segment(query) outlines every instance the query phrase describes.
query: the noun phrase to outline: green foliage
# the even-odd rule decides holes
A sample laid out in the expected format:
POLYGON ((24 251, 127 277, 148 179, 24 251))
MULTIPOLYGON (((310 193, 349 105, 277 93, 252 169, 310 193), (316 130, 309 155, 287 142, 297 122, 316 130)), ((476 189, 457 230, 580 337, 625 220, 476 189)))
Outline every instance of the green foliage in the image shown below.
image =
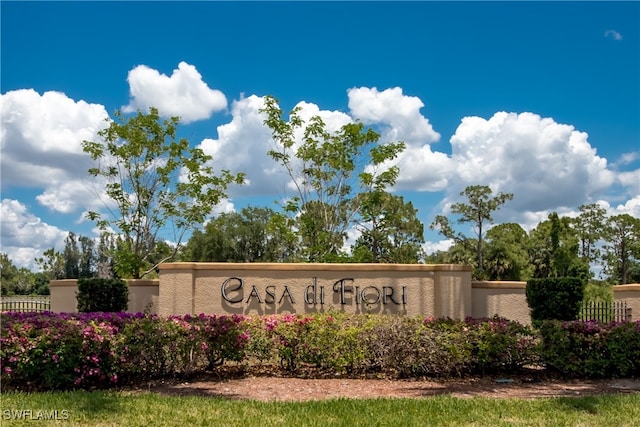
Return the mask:
POLYGON ((198 316, 171 316, 165 319, 154 316, 145 316, 132 319, 122 330, 119 346, 123 358, 122 374, 127 382, 143 379, 150 379, 178 375, 189 375, 195 372, 214 369, 227 361, 241 361, 244 355, 244 347, 248 338, 246 320, 240 316, 219 316, 202 314, 198 316))
POLYGON ((494 374, 515 374, 524 366, 541 364, 567 377, 605 377, 640 375, 640 322, 610 323, 545 321, 538 330, 501 318, 455 320, 383 315, 350 315, 343 313, 326 313, 307 316, 293 315, 276 315, 259 317, 200 315, 173 316, 166 318, 138 313, 85 313, 65 314, 43 313, 2 313, 0 320, 0 362, 3 378, 3 388, 31 390, 107 387, 169 377, 187 378, 191 375, 216 369, 228 361, 240 369, 252 367, 278 375, 342 375, 349 376, 376 375, 384 377, 441 377, 494 374))
POLYGON ((640 374, 640 322, 631 322, 603 324, 596 322, 572 322, 546 321, 541 324, 540 331, 542 339, 540 353, 545 366, 568 377, 591 378, 632 377, 640 374))
POLYGON ((48 276, 50 280, 65 279, 65 259, 62 253, 58 252, 53 248, 49 248, 43 252, 43 256, 35 259, 35 263, 40 266, 41 270, 48 276))
POLYGON ((287 371, 295 373, 310 369, 352 375, 375 373, 387 376, 400 377, 432 376, 437 377, 459 376, 489 372, 513 371, 536 361, 534 333, 530 328, 498 318, 457 321, 446 319, 376 315, 347 315, 343 313, 329 313, 310 316, 270 316, 252 324, 249 342, 245 348, 246 352, 261 361, 277 358, 279 364, 287 371))
POLYGON ((118 279, 92 278, 78 278, 77 306, 78 312, 117 312, 126 311, 128 306, 128 285, 124 280, 118 279))
POLYGON ((590 263, 597 262, 601 256, 601 252, 597 244, 604 235, 604 225, 606 222, 606 210, 599 205, 595 204, 582 205, 578 208, 580 213, 573 223, 580 242, 580 255, 586 262, 590 263))
POLYGON ((156 108, 151 108, 149 113, 140 112, 126 119, 120 112, 115 112, 115 121, 108 121, 108 126, 98 133, 100 141, 83 141, 83 149, 96 162, 96 166, 89 170, 89 174, 106 182, 105 191, 110 203, 115 205, 113 218, 105 218, 98 212, 89 212, 87 217, 95 222, 103 232, 113 229, 120 240, 116 249, 116 267, 121 277, 139 278, 152 271, 158 263, 172 258, 178 251, 185 232, 194 226, 202 224, 222 198, 226 197, 226 188, 232 183, 240 184, 244 182, 244 174, 233 174, 225 169, 217 176, 210 165, 211 158, 198 148, 192 148, 186 139, 177 139, 178 116, 162 121, 156 108), (173 230, 174 234, 163 238, 174 242, 175 246, 170 254, 163 254, 158 249, 159 233, 173 230))
POLYGON ((591 281, 586 284, 584 291, 583 303, 614 303, 613 287, 609 284, 605 282, 601 281, 591 281))
POLYGON ((64 278, 71 279, 82 277, 94 277, 96 269, 96 254, 94 241, 88 237, 84 236, 78 236, 70 231, 65 239, 65 247, 62 254, 64 262, 64 269, 65 271, 64 278))
POLYGON ((640 218, 635 218, 628 214, 624 214, 611 217, 607 219, 604 229, 604 235, 607 242, 605 246, 605 255, 606 267, 605 269, 615 284, 624 284, 629 283, 630 277, 639 278, 640 262, 640 218))
POLYGON ((300 115, 300 108, 296 107, 290 112, 288 121, 283 118, 283 112, 278 105, 277 99, 267 95, 262 111, 266 116, 264 123, 270 128, 275 146, 267 154, 285 169, 295 188, 295 193, 284 208, 291 218, 291 225, 296 228, 301 252, 301 259, 313 262, 323 262, 334 258, 342 250, 347 230, 357 218, 364 200, 363 193, 382 192, 395 184, 399 171, 398 166, 387 166, 387 162, 392 161, 406 146, 401 142, 377 143, 380 135, 371 129, 365 129, 361 122, 347 123, 335 132, 330 132, 319 116, 314 116, 305 122, 300 115), (301 138, 296 139, 296 134, 301 134, 301 138))
POLYGON ((573 225, 575 220, 565 217, 559 217, 555 212, 550 214, 547 220, 542 222, 530 232, 529 247, 529 258, 533 268, 533 278, 560 277, 579 277, 586 281, 592 276, 589 270, 589 260, 580 256, 579 250, 580 246, 579 237, 573 225))
POLYGON ((423 232, 423 225, 417 218, 417 211, 411 202, 405 202, 403 198, 381 191, 374 191, 361 194, 360 221, 358 225, 361 235, 352 248, 354 262, 397 263, 416 263, 422 260, 423 256, 422 244, 424 243, 423 232))
MULTIPOLYGON (((513 194, 501 192, 492 197, 492 191, 489 186, 480 185, 468 186, 459 194, 467 199, 467 203, 456 203, 451 206, 451 212, 459 216, 457 223, 472 223, 475 228, 477 239, 475 240, 476 246, 476 259, 475 266, 481 276, 483 273, 484 268, 483 247, 484 225, 493 223, 492 213, 498 209, 508 201, 513 199, 513 194)), ((430 226, 431 229, 436 229, 446 237, 455 241, 469 243, 469 239, 461 233, 456 233, 449 223, 448 218, 439 214, 430 226)))
POLYGON ((531 270, 529 266, 527 248, 529 238, 526 232, 520 225, 513 223, 497 224, 486 232, 487 243, 485 246, 485 269, 488 280, 511 280, 516 281, 529 279, 531 276, 531 270))
POLYGON ((535 278, 527 281, 526 290, 526 299, 531 311, 531 318, 534 325, 538 325, 542 321, 551 319, 564 320, 576 320, 579 314, 584 294, 584 282, 582 279, 573 277, 560 277, 556 278, 535 278))
POLYGON ((6 253, 0 253, 0 274, 1 296, 24 295, 49 295, 49 279, 41 273, 34 274, 29 270, 23 267, 20 268, 16 267, 6 253))
POLYGON ((291 238, 291 229, 285 226, 285 218, 271 209, 267 208, 246 207, 239 212, 221 214, 206 225, 203 231, 196 230, 185 247, 181 258, 186 261, 209 262, 285 262, 294 260, 295 246, 291 238))

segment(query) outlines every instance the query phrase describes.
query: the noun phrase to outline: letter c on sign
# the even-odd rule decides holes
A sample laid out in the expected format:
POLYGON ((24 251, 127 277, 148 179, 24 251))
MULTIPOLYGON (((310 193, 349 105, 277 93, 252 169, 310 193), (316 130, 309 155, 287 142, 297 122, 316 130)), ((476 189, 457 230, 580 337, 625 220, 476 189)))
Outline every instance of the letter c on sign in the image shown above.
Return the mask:
POLYGON ((221 293, 224 300, 230 303, 242 303, 242 297, 240 294, 237 298, 233 299, 228 297, 227 292, 231 292, 240 291, 243 287, 243 283, 242 279, 236 277, 227 278, 223 283, 221 287, 221 293))

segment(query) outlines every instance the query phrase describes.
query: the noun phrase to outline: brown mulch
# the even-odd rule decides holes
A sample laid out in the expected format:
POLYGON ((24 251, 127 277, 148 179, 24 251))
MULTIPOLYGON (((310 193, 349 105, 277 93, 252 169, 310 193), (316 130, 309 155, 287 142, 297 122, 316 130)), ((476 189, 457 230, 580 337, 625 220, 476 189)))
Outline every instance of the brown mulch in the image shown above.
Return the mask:
POLYGON ((405 380, 362 378, 306 378, 251 375, 224 377, 209 373, 189 380, 151 382, 142 387, 129 390, 133 392, 149 391, 165 395, 206 396, 242 400, 275 401, 300 401, 339 398, 422 398, 439 395, 447 395, 463 398, 482 397, 509 398, 573 397, 609 393, 640 393, 640 379, 568 380, 525 375, 442 380, 424 379, 409 379, 405 380))

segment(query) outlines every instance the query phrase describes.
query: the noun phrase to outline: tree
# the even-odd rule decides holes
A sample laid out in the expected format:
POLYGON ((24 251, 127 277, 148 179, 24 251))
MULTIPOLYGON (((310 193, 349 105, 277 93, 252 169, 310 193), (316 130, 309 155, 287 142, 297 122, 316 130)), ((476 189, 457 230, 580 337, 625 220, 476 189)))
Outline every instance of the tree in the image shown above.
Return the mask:
POLYGON ((606 217, 606 210, 595 203, 594 204, 582 205, 579 208, 580 214, 574 221, 574 226, 577 232, 580 243, 579 251, 582 258, 589 263, 594 263, 598 261, 601 255, 597 245, 598 241, 603 237, 603 227, 606 217))
POLYGON ((283 113, 274 97, 268 95, 265 99, 265 106, 261 111, 266 114, 265 124, 270 128, 275 146, 267 154, 284 168, 295 187, 295 195, 290 198, 285 210, 295 218, 303 254, 305 260, 314 262, 323 261, 334 257, 341 251, 348 227, 352 224, 359 210, 362 198, 357 197, 361 192, 374 190, 381 191, 393 185, 398 175, 398 166, 386 167, 386 163, 396 157, 406 146, 401 142, 378 144, 380 135, 371 129, 365 129, 361 122, 347 123, 334 133, 327 130, 325 124, 319 116, 314 116, 306 122, 300 117, 300 108, 296 107, 290 112, 288 122, 283 117, 283 113), (301 131, 302 137, 299 142, 294 135, 301 131), (360 161, 368 166, 359 166, 360 161))
POLYGON ((7 296, 14 295, 16 292, 15 280, 18 274, 18 269, 13 263, 6 253, 0 253, 0 275, 1 293, 3 296, 7 296))
POLYGON ((276 262, 289 261, 295 250, 294 246, 289 246, 287 239, 281 235, 278 220, 273 221, 277 216, 273 210, 268 208, 247 207, 242 209, 240 213, 223 213, 208 223, 202 231, 196 230, 187 243, 182 256, 184 260, 204 262, 276 262))
POLYGON ((88 212, 88 218, 94 221, 103 232, 113 231, 121 240, 114 255, 116 269, 121 277, 140 278, 154 270, 158 263, 171 259, 179 249, 186 231, 203 223, 222 198, 226 197, 226 189, 232 183, 243 184, 244 173, 233 174, 226 169, 216 176, 209 162, 213 159, 198 148, 191 148, 186 138, 177 139, 178 116, 161 121, 157 109, 151 107, 148 113, 139 112, 135 115, 126 119, 118 110, 107 127, 98 133, 100 141, 83 141, 83 148, 97 164, 88 171, 91 176, 104 179, 106 183, 107 206, 113 206, 110 219, 95 211, 88 212), (154 258, 158 251, 157 243, 161 240, 161 234, 173 231, 172 236, 162 236, 173 243, 173 251, 160 259, 154 258))
POLYGON ((604 230, 605 243, 605 270, 616 284, 624 284, 628 283, 629 273, 635 270, 640 259, 640 219, 635 218, 628 214, 621 214, 609 218, 606 222, 604 230))
POLYGON ((61 255, 64 263, 64 278, 71 279, 76 279, 82 277, 93 277, 95 274, 95 268, 96 256, 94 248, 95 245, 93 240, 85 236, 76 236, 74 232, 70 232, 65 239, 65 247, 61 255))
POLYGON ((113 254, 115 254, 117 249, 116 238, 113 234, 103 232, 100 236, 96 250, 96 277, 101 278, 113 278, 118 276, 115 270, 115 264, 113 254))
POLYGON ((353 257, 355 262, 394 263, 417 263, 424 258, 422 247, 424 242, 423 233, 423 225, 417 218, 417 211, 411 202, 405 202, 403 198, 383 191, 371 191, 363 194, 359 212, 361 219, 358 226, 361 234, 352 248, 353 257))
POLYGON ((530 232, 529 247, 530 262, 533 267, 533 278, 577 277, 587 281, 591 275, 588 262, 579 256, 579 241, 577 232, 572 226, 572 219, 565 217, 560 217, 553 211, 544 222, 539 223, 537 227, 530 232))
POLYGON ((31 271, 24 267, 18 268, 13 263, 6 253, 0 253, 0 273, 1 295, 5 296, 18 295, 43 294, 48 293, 48 288, 42 289, 36 285, 36 277, 31 271))
MULTIPOLYGON (((483 274, 484 266, 482 250, 484 227, 484 223, 493 224, 492 213, 501 207, 507 201, 513 199, 513 194, 500 192, 495 196, 491 198, 492 192, 491 187, 479 185, 468 186, 459 194, 467 198, 467 203, 456 203, 452 205, 451 210, 452 213, 460 216, 457 221, 459 223, 474 223, 477 238, 476 243, 476 255, 477 267, 481 275, 483 274)), ((468 242, 469 239, 461 233, 456 233, 451 226, 447 217, 439 214, 431 225, 431 229, 437 229, 446 237, 461 242, 468 242)))
POLYGON ((486 233, 486 238, 487 242, 485 246, 486 251, 485 264, 487 275, 489 280, 528 280, 531 276, 528 259, 527 246, 529 237, 526 232, 520 225, 513 223, 507 223, 505 224, 499 224, 489 229, 486 233))
POLYGON ((48 276, 49 280, 65 279, 65 262, 63 254, 55 250, 55 248, 51 248, 44 251, 43 256, 35 259, 36 264, 39 265, 43 272, 48 276))

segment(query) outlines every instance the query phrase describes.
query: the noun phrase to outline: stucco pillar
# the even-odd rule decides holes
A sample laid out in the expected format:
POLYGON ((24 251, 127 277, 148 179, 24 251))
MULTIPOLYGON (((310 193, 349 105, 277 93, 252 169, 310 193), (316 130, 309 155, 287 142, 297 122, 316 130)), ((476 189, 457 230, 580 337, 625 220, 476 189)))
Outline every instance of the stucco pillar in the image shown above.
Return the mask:
POLYGON ((462 268, 459 266, 452 266, 451 270, 440 270, 435 272, 434 295, 435 311, 434 315, 436 318, 443 317, 462 320, 472 315, 472 296, 471 273, 471 268, 462 268))
POLYGON ((194 312, 195 272, 192 264, 187 263, 181 264, 164 264, 161 274, 160 285, 158 300, 158 314, 162 316, 191 314, 194 312))

